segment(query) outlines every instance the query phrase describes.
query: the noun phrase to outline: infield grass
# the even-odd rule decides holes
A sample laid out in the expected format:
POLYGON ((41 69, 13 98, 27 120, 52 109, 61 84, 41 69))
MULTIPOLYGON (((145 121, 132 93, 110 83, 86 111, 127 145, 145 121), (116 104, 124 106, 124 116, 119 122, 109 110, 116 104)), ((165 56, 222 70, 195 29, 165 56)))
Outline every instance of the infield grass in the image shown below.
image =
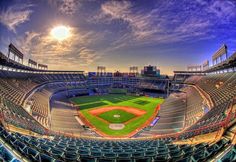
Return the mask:
POLYGON ((80 111, 86 118, 91 124, 104 133, 111 136, 124 136, 128 134, 138 128, 146 122, 153 114, 154 114, 156 106, 160 104, 165 100, 158 98, 154 98, 142 96, 130 96, 122 94, 107 94, 109 95, 95 96, 85 96, 73 98, 72 97, 71 101, 80 106, 80 111), (127 124, 125 125, 124 129, 120 130, 113 130, 109 128, 109 124, 105 122, 97 117, 89 113, 89 110, 95 109, 99 107, 106 107, 109 106, 127 106, 136 108, 141 109, 146 111, 146 114, 143 115, 137 118, 136 118, 127 124))
POLYGON ((135 115, 131 113, 126 112, 126 111, 121 110, 117 109, 119 110, 113 110, 102 113, 98 115, 101 118, 111 123, 123 123, 135 117, 135 115), (119 115, 119 117, 116 117, 116 115, 119 115))

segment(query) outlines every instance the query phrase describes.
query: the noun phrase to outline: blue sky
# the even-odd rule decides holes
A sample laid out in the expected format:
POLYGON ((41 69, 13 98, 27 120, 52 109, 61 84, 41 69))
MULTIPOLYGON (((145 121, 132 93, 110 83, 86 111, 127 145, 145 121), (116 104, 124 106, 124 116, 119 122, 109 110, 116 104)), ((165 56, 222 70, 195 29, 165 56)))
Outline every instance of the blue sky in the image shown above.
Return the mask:
POLYGON ((236 50, 236 0, 230 0, 156 0, 116 1, 92 0, 0 0, 0 50, 5 53, 10 42, 14 43, 25 55, 26 60, 29 58, 36 60, 40 63, 48 64, 50 69, 65 70, 75 70, 96 71, 96 67, 100 65, 107 67, 107 71, 115 72, 115 70, 128 71, 129 66, 139 66, 140 70, 144 65, 155 65, 160 68, 162 73, 167 74, 171 74, 173 70, 185 70, 187 65, 197 64, 201 64, 207 59, 211 60, 213 53, 224 43, 228 45, 230 55, 236 50), (50 33, 53 28, 60 25, 67 26, 71 32, 70 38, 60 42, 51 38, 50 33))

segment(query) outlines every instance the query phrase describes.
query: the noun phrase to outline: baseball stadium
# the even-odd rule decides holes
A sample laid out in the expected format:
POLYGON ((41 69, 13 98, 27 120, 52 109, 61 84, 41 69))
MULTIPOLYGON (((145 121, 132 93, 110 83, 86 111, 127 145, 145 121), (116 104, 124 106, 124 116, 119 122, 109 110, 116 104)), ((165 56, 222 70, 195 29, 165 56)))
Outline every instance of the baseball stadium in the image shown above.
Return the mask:
POLYGON ((226 32, 228 26, 234 25, 232 20, 236 15, 230 12, 231 6, 236 7, 235 3, 231 0, 210 2, 201 1, 184 2, 184 6, 171 0, 161 2, 123 1, 78 1, 74 0, 48 1, 31 1, 22 3, 2 0, 0 10, 0 34, 5 36, 1 37, 0 56, 0 161, 7 162, 176 162, 232 162, 236 160, 236 47, 232 44, 233 34, 227 36, 221 34, 220 41, 211 35, 217 33, 206 30, 207 21, 219 20, 219 16, 228 16, 224 22, 218 21, 213 28, 209 27, 211 31, 226 32), (184 16, 178 12, 200 14, 202 19, 208 18, 204 24, 198 19, 184 24, 185 28, 173 29, 171 26, 194 15, 188 14, 184 16), (59 26, 47 29, 44 24, 56 23, 60 20, 70 25, 59 26), (191 27, 191 40, 185 33, 191 27), (165 21, 165 32, 162 32, 162 21, 165 21), (193 55, 196 51, 205 55, 193 55), (157 59, 160 66, 151 61, 157 59), (170 15, 169 10, 174 10, 175 14, 170 15), (93 28, 87 27, 89 23, 93 23, 93 28), (104 53, 99 55, 100 46, 104 53), (87 47, 97 48, 97 52, 87 47), (176 51, 186 51, 186 55, 176 51), (200 42, 190 41, 197 38, 200 42), (84 34, 86 28, 90 32, 84 34), (39 26, 42 31, 37 33, 39 26), (76 26, 78 20, 81 26, 76 26), (172 29, 177 34, 171 34, 172 29), (209 34, 206 39, 203 34, 209 34), (125 43, 119 44, 120 39, 125 43), (209 58, 204 61, 206 54, 209 58), (218 5, 223 6, 220 11, 218 5), (178 7, 187 11, 180 11, 178 7), (160 23, 156 23, 157 16, 160 23), (121 49, 128 53, 123 54, 121 49), (176 40, 171 42, 176 35, 176 40), (155 56, 151 54, 153 49, 155 56), (82 23, 83 18, 87 20, 82 23), (161 57, 163 50, 165 54, 161 57), (170 19, 174 17, 176 21, 170 19), (25 33, 25 37, 20 36, 25 33), (101 38, 100 33, 104 34, 101 38), (166 72, 171 69, 170 73, 166 72))

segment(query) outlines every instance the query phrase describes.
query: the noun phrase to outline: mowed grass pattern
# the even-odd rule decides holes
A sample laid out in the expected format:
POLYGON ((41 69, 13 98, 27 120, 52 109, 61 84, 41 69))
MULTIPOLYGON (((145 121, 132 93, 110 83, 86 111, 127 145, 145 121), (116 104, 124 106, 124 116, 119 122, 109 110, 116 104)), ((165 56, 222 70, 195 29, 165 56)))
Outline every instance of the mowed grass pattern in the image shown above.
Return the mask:
POLYGON ((128 134, 138 128, 148 120, 153 114, 157 105, 162 103, 164 101, 163 99, 147 97, 143 96, 132 96, 121 94, 108 94, 110 95, 94 96, 85 96, 73 98, 72 97, 71 101, 78 105, 79 105, 81 113, 98 129, 104 133, 111 136, 124 136, 128 134), (143 115, 137 118, 136 118, 127 124, 126 124, 124 129, 120 130, 113 130, 109 128, 109 124, 106 123, 93 115, 89 113, 89 110, 98 108, 99 107, 103 107, 106 106, 126 106, 133 107, 147 111, 145 112, 147 113, 143 115), (147 101, 141 103, 140 101, 147 101), (104 103, 101 106, 100 103, 104 103))
POLYGON ((131 113, 125 112, 127 111, 119 110, 110 110, 112 111, 108 111, 98 115, 101 118, 111 123, 123 123, 135 117, 135 115, 131 113), (115 117, 115 115, 119 115, 121 117, 115 117))

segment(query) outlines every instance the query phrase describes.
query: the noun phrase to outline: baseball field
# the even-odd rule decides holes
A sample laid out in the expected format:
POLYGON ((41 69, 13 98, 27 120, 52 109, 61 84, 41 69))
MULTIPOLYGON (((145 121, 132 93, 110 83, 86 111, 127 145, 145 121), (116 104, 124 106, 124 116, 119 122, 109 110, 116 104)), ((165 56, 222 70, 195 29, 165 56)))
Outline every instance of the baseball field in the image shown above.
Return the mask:
POLYGON ((70 100, 74 103, 79 106, 79 115, 84 122, 91 128, 101 135, 109 137, 129 137, 133 135, 138 131, 144 127, 149 125, 152 120, 154 119, 158 112, 159 106, 164 100, 159 98, 154 98, 143 96, 131 96, 123 94, 107 94, 109 95, 93 96, 85 96, 73 98, 70 100))

